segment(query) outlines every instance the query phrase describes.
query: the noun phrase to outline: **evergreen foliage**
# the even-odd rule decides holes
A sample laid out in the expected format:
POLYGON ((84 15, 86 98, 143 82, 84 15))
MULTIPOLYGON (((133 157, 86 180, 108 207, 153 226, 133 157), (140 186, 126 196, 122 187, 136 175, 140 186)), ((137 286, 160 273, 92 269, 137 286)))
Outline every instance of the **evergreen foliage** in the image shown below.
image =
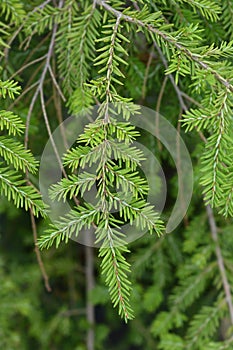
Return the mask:
MULTIPOLYGON (((233 52, 233 6, 231 0, 177 0, 128 1, 114 0, 72 0, 46 1, 2 0, 0 4, 1 19, 0 24, 0 99, 0 191, 18 207, 22 207, 37 216, 46 214, 39 191, 29 180, 28 173, 36 181, 38 163, 28 149, 28 141, 35 154, 39 154, 53 130, 69 113, 78 116, 91 111, 94 104, 98 105, 98 117, 89 123, 71 148, 64 153, 62 161, 63 178, 48 189, 52 201, 70 201, 72 210, 52 224, 44 220, 38 223, 37 228, 41 234, 37 244, 41 248, 51 248, 44 255, 59 297, 51 307, 45 296, 46 310, 38 311, 41 294, 31 286, 28 290, 28 299, 35 295, 36 317, 46 335, 42 335, 36 328, 31 304, 22 297, 21 282, 29 283, 25 274, 18 283, 21 295, 15 308, 4 309, 5 318, 0 316, 0 346, 9 349, 19 347, 29 349, 33 341, 41 348, 85 349, 84 340, 77 334, 96 329, 95 348, 127 349, 200 350, 232 349, 233 313, 233 261, 232 254, 233 178, 232 174, 233 124, 232 118, 233 98, 232 56, 233 52), (164 223, 155 209, 147 200, 149 185, 139 168, 145 155, 133 142, 140 139, 159 158, 168 176, 168 199, 163 216, 165 223, 171 212, 171 204, 175 199, 178 183, 174 165, 170 160, 167 150, 148 133, 144 133, 132 126, 131 122, 140 110, 141 103, 163 114, 182 135, 192 155, 195 176, 194 193, 190 208, 182 224, 170 235, 164 234, 164 223), (88 282, 88 272, 78 280, 75 275, 79 270, 83 271, 85 248, 79 248, 79 257, 69 238, 78 238, 82 231, 95 228, 95 242, 100 248, 92 267, 101 272, 95 275, 96 285, 92 291, 88 290, 86 316, 78 316, 82 322, 72 323, 69 317, 61 317, 70 306, 84 307, 84 284, 88 282), (123 228, 125 223, 156 235, 147 235, 129 246, 123 228), (112 343, 110 338, 123 327, 115 317, 108 302, 106 287, 113 305, 125 321, 131 320, 121 338, 112 343), (90 302, 102 311, 100 323, 94 326, 89 318, 90 302), (5 331, 15 329, 13 319, 16 314, 25 322, 19 329, 19 333, 5 331), (92 204, 84 202, 84 194, 96 189, 96 198, 92 204), (30 330, 29 340, 19 336, 28 326, 30 330), (49 265, 46 257, 58 265, 57 271, 49 265), (50 320, 46 319, 46 312, 54 313, 50 320)), ((17 287, 8 283, 4 268, 13 253, 1 252, 0 273, 4 279, 1 298, 5 304, 9 303, 7 295, 17 287)), ((0 210, 4 218, 14 212, 13 207, 2 198, 0 210)), ((40 278, 29 269, 28 275, 38 286, 40 278)), ((22 243, 27 249, 26 227, 22 243)), ((36 224, 31 217, 35 237, 36 224)), ((13 264, 9 269, 14 279, 13 264)))
MULTIPOLYGON (((3 194, 10 200, 12 199, 17 207, 24 207, 27 211, 30 207, 34 215, 38 216, 39 213, 45 215, 44 205, 38 192, 32 185, 28 185, 26 179, 25 181, 19 171, 21 170, 25 173, 27 170, 34 174, 37 170, 38 164, 29 150, 25 150, 24 146, 18 141, 14 140, 13 136, 22 134, 24 130, 24 125, 17 115, 15 115, 11 112, 4 110, 0 110, 0 128, 2 132, 6 131, 7 134, 0 136, 0 155, 2 159, 0 170, 0 176, 1 194, 3 194)), ((8 95, 10 98, 14 98, 14 95, 18 93, 19 87, 15 82, 11 81, 2 82, 1 90, 3 99, 8 95)))

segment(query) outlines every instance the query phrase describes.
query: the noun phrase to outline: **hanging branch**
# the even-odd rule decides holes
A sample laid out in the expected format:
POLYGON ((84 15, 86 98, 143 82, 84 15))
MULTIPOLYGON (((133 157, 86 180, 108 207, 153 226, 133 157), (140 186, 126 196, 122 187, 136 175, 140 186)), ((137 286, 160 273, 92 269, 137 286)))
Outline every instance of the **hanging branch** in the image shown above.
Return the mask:
POLYGON ((211 231, 211 235, 215 245, 215 249, 218 265, 218 266, 220 273, 225 294, 226 301, 228 305, 229 313, 232 326, 233 324, 233 305, 232 300, 231 289, 230 284, 228 280, 224 263, 224 259, 222 255, 221 248, 219 244, 218 235, 218 231, 212 208, 208 205, 207 204, 206 209, 206 210, 210 227, 211 231))
MULTIPOLYGON (((5 62, 7 62, 9 50, 13 42, 19 34, 20 33, 24 26, 24 21, 23 23, 14 33, 7 44, 8 44, 7 46, 4 50, 4 56, 5 62)), ((46 0, 41 4, 33 9, 33 10, 30 14, 37 12, 37 11, 42 9, 53 0, 46 0)), ((26 20, 28 16, 24 19, 26 20)))
POLYGON ((166 42, 173 46, 186 56, 189 60, 194 62, 198 64, 201 68, 210 73, 215 77, 215 79, 225 86, 229 90, 233 93, 233 85, 230 84, 229 81, 222 76, 207 64, 200 59, 200 56, 193 53, 188 49, 182 45, 178 43, 175 39, 151 25, 144 22, 136 18, 126 15, 119 11, 115 9, 104 1, 102 0, 96 0, 97 4, 98 4, 117 17, 121 16, 124 21, 134 24, 147 30, 147 31, 155 34, 166 42))
MULTIPOLYGON (((55 39, 58 26, 59 25, 55 24, 53 30, 48 52, 43 58, 47 58, 41 76, 39 80, 38 85, 32 99, 27 116, 26 121, 26 127, 25 134, 24 143, 26 150, 28 147, 28 141, 29 129, 31 117, 35 103, 40 92, 43 115, 45 115, 45 109, 43 95, 43 86, 47 72, 50 66, 50 61, 52 56, 55 39)), ((35 247, 35 251, 38 263, 40 269, 45 282, 45 286, 48 292, 52 291, 50 286, 48 278, 41 256, 37 243, 38 238, 37 233, 36 225, 34 216, 31 207, 30 209, 30 216, 32 227, 34 241, 35 247)), ((39 58, 29 63, 18 71, 17 73, 21 72, 21 71, 29 66, 33 63, 39 62, 39 58)), ((59 7, 61 8, 63 4, 63 0, 60 0, 59 7)), ((46 1, 43 5, 44 6, 51 1, 46 1)), ((47 127, 48 122, 45 117, 47 127)), ((28 172, 26 176, 28 182, 28 172)))
MULTIPOLYGON (((52 57, 54 45, 55 43, 56 34, 58 29, 58 25, 56 22, 53 27, 52 34, 50 42, 46 60, 39 82, 38 86, 34 94, 31 102, 30 105, 26 120, 25 141, 25 147, 27 150, 28 142, 28 138, 30 122, 33 109, 36 101, 39 95, 39 93, 43 92, 43 86, 45 78, 50 66, 50 62, 52 57)), ((59 8, 63 7, 64 0, 60 0, 59 3, 59 8)))
POLYGON ((37 229, 34 215, 33 214, 31 208, 30 210, 30 217, 32 228, 34 243, 35 247, 35 251, 37 260, 42 276, 44 280, 45 287, 48 292, 51 292, 52 290, 52 289, 49 282, 49 278, 45 269, 43 261, 41 257, 41 254, 38 247, 37 242, 38 237, 37 233, 37 229))

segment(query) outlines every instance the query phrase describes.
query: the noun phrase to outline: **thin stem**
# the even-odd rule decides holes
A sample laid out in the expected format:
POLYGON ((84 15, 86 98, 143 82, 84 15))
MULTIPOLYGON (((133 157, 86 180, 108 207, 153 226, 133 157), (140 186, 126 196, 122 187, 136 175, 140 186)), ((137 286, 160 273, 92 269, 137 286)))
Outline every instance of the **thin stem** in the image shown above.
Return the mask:
MULTIPOLYGON (((172 74, 169 74, 168 76, 172 84, 177 95, 177 97, 179 101, 181 107, 183 111, 186 111, 188 108, 184 101, 181 91, 177 85, 176 86, 175 80, 172 74)), ((165 68, 167 69, 168 68, 168 64, 166 59, 162 51, 156 42, 153 43, 153 44, 157 51, 165 68)))
POLYGON ((156 113, 159 113, 160 111, 160 110, 162 99, 163 98, 166 85, 167 84, 168 76, 165 76, 161 87, 157 101, 156 108, 156 113))
POLYGON ((51 287, 49 283, 49 279, 44 266, 41 256, 41 254, 37 245, 37 237, 38 239, 36 224, 34 216, 31 207, 30 209, 30 215, 31 223, 33 234, 34 243, 35 247, 35 251, 37 260, 42 276, 44 280, 45 287, 48 292, 50 292, 52 291, 51 287))
POLYGON ((136 4, 138 3, 132 0, 131 1, 134 7, 137 11, 140 11, 140 8, 138 4, 136 4))
MULTIPOLYGON (((161 104, 165 89, 168 78, 166 75, 165 77, 162 84, 157 101, 156 108, 156 127, 157 135, 159 136, 159 118, 160 108, 161 104)), ((162 146, 161 142, 157 136, 157 139, 158 147, 160 151, 162 150, 162 146)))
POLYGON ((144 77, 143 85, 142 90, 142 101, 144 101, 146 96, 146 89, 149 73, 150 67, 152 62, 153 56, 153 52, 151 51, 147 62, 146 69, 144 77))
POLYGON ((224 259, 222 255, 221 249, 218 238, 218 234, 217 227, 213 211, 209 204, 208 206, 207 204, 206 208, 209 224, 211 231, 211 235, 213 240, 215 244, 215 251, 217 259, 218 266, 220 273, 224 290, 225 292, 226 301, 228 305, 229 313, 232 326, 233 324, 233 307, 231 291, 230 284, 228 280, 226 271, 224 263, 224 259))
POLYGON ((88 232, 87 231, 85 238, 85 257, 86 265, 85 269, 86 275, 86 310, 87 320, 89 324, 89 326, 87 334, 87 350, 94 350, 95 348, 95 335, 94 331, 95 319, 95 312, 93 303, 89 302, 90 293, 93 289, 95 284, 94 273, 94 254, 92 246, 91 248, 92 243, 93 245, 92 238, 88 232))
MULTIPOLYGON (((64 127, 63 122, 62 108, 61 101, 61 96, 58 92, 58 90, 53 83, 53 94, 54 106, 55 108, 58 121, 59 124, 61 129, 61 134, 63 142, 65 149, 68 149, 69 147, 67 141, 64 127)), ((53 59, 53 68, 55 72, 55 62, 53 59)))
MULTIPOLYGON (((44 62, 41 62, 41 65, 40 63, 36 69, 35 69, 33 73, 28 80, 26 85, 25 88, 25 89, 29 86, 30 86, 32 82, 33 82, 35 77, 37 77, 39 71, 43 69, 44 65, 44 62)), ((38 85, 40 81, 40 80, 39 78, 38 81, 38 85)), ((45 85, 45 81, 46 81, 45 79, 44 83, 45 85)))
POLYGON ((183 97, 193 104, 201 108, 202 108, 202 105, 197 101, 193 98, 182 91, 180 91, 180 92, 182 96, 183 97))
POLYGON ((67 177, 66 173, 65 171, 61 160, 55 143, 53 137, 49 122, 45 105, 43 90, 44 89, 40 89, 40 98, 42 110, 43 115, 45 123, 48 133, 52 146, 56 156, 58 162, 61 170, 62 171, 64 176, 67 177))
MULTIPOLYGON (((182 173, 183 179, 185 176, 182 172, 182 168, 181 163, 182 163, 181 159, 181 155, 180 134, 181 127, 182 109, 180 112, 180 118, 178 121, 177 128, 176 145, 176 149, 177 159, 176 164, 178 173, 182 173)), ((179 187, 181 195, 181 203, 182 209, 185 213, 185 201, 184 190, 183 181, 179 181, 179 187)), ((186 212, 183 219, 185 227, 187 227, 189 223, 188 217, 186 212)))
POLYGON ((25 95, 31 90, 39 84, 39 81, 38 81, 33 84, 27 87, 19 96, 15 101, 14 99, 14 102, 10 105, 8 109, 10 110, 21 100, 24 95, 25 95))
POLYGON ((106 90, 106 98, 105 105, 106 103, 105 112, 104 122, 106 123, 109 121, 108 106, 108 105, 110 101, 111 93, 110 89, 111 81, 111 77, 113 70, 113 64, 114 50, 117 33, 121 18, 121 14, 117 16, 117 18, 113 31, 110 48, 109 53, 109 57, 107 65, 107 74, 106 79, 107 83, 106 90))
POLYGON ((28 63, 23 66, 17 71, 9 78, 11 80, 17 75, 23 71, 27 68, 36 63, 41 61, 47 57, 47 53, 46 55, 40 57, 28 63))
MULTIPOLYGON (((43 115, 45 111, 46 113, 45 108, 43 96, 43 85, 49 65, 50 59, 52 55, 56 32, 57 30, 57 25, 55 25, 53 31, 51 40, 44 69, 43 70, 41 77, 38 83, 38 86, 30 104, 26 122, 25 143, 25 147, 27 150, 28 142, 28 138, 30 122, 31 117, 34 105, 39 94, 40 92, 41 96, 41 100, 43 113, 43 115)), ((45 284, 46 289, 51 292, 51 286, 50 288, 48 276, 45 270, 44 266, 39 249, 37 245, 37 231, 36 224, 32 209, 30 207, 30 215, 32 227, 34 241, 35 247, 35 251, 39 267, 41 271, 45 284)), ((59 5, 61 7, 63 3, 64 2, 60 0, 59 5)), ((26 172, 26 178, 28 181, 28 172, 26 172)))
POLYGON ((57 90, 59 94, 63 101, 64 102, 66 102, 66 99, 61 90, 58 83, 57 82, 52 69, 50 65, 48 66, 50 67, 48 67, 50 75, 52 79, 53 83, 57 90))
MULTIPOLYGON (((56 23, 53 27, 51 40, 50 43, 44 68, 42 72, 41 76, 39 80, 39 84, 35 92, 29 108, 29 109, 26 122, 25 139, 25 148, 27 148, 28 144, 28 138, 30 122, 31 117, 34 106, 36 101, 39 94, 43 88, 43 84, 48 70, 50 65, 50 62, 53 52, 57 30, 58 28, 58 24, 56 23)), ((63 5, 63 0, 59 0, 59 7, 60 9, 63 5)))
POLYGON ((50 37, 51 33, 48 33, 35 47, 30 50, 30 52, 24 62, 24 65, 28 63, 33 55, 39 52, 40 52, 41 45, 42 47, 48 39, 50 37))

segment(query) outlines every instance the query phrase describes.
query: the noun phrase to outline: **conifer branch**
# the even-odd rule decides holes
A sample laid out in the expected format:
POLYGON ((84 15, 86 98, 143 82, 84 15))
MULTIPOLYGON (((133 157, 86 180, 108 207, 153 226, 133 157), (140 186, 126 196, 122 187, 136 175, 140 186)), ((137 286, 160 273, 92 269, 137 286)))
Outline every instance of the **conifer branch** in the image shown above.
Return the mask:
MULTIPOLYGON (((183 92, 184 91, 180 90, 179 85, 175 83, 175 80, 172 74, 170 73, 168 76, 170 80, 177 95, 178 101, 179 99, 180 107, 181 107, 183 112, 186 112, 188 109, 183 97, 184 97, 192 103, 201 107, 201 105, 191 97, 183 92)), ((162 51, 156 42, 154 40, 154 46, 159 54, 165 68, 168 69, 168 64, 166 59, 162 51)), ((205 137, 201 131, 199 130, 198 129, 198 133, 203 142, 206 143, 207 141, 205 137)))
POLYGON ((117 231, 113 229, 110 225, 109 220, 109 216, 107 212, 105 212, 105 218, 104 228, 102 228, 103 232, 97 233, 97 237, 99 235, 107 234, 104 240, 104 243, 100 250, 99 256, 103 257, 102 258, 102 263, 101 264, 103 273, 106 278, 106 283, 108 284, 111 297, 114 307, 119 305, 119 312, 124 318, 126 322, 134 317, 131 308, 129 305, 129 294, 131 289, 130 284, 131 284, 126 273, 129 272, 129 266, 121 252, 129 252, 129 250, 123 246, 115 247, 116 241, 115 243, 116 235, 117 231))
MULTIPOLYGON (((35 103, 39 94, 42 90, 42 95, 43 93, 43 86, 46 75, 49 69, 50 63, 52 56, 55 42, 56 34, 58 29, 58 25, 56 22, 53 27, 52 34, 48 50, 47 55, 46 61, 41 75, 38 86, 33 96, 32 100, 30 104, 29 109, 26 120, 25 141, 25 148, 27 148, 28 144, 28 138, 30 122, 31 117, 35 103)), ((59 6, 57 7, 61 8, 63 6, 64 0, 60 0, 59 2, 59 6)))
POLYGON ((56 156, 58 162, 61 170, 66 177, 66 174, 61 160, 58 152, 57 147, 54 141, 50 125, 46 110, 44 98, 44 94, 43 89, 40 89, 40 96, 42 111, 46 127, 50 140, 56 156))
MULTIPOLYGON (((66 179, 67 175, 62 164, 55 144, 53 139, 51 130, 45 106, 43 86, 47 72, 49 72, 52 79, 53 83, 64 102, 66 100, 58 84, 54 75, 50 64, 52 56, 55 43, 55 40, 58 28, 58 24, 55 24, 53 28, 52 35, 48 51, 46 55, 46 60, 41 76, 39 80, 38 85, 31 102, 27 118, 27 122, 25 140, 25 144, 27 147, 28 137, 28 133, 31 115, 37 98, 40 94, 41 105, 46 127, 55 153, 61 169, 66 179)), ((87 344, 88 350, 94 350, 94 332, 93 328, 94 322, 94 312, 93 305, 87 300, 87 318, 90 323, 91 323, 91 327, 88 332, 87 337, 87 344)), ((86 256, 88 269, 87 270, 87 299, 89 291, 93 288, 93 261, 90 260, 91 256, 89 247, 85 247, 86 256)), ((48 278, 41 257, 41 256, 38 248, 36 244, 35 249, 38 262, 40 268, 44 279, 47 290, 50 291, 51 289, 49 285, 48 278)), ((31 214, 31 219, 33 231, 33 235, 36 243, 38 239, 37 236, 35 220, 31 214)), ((59 7, 62 7, 63 1, 59 1, 59 7)), ((77 206, 78 202, 76 198, 74 198, 77 206)), ((27 67, 32 64, 31 62, 27 67)), ((32 62, 36 64, 36 61, 32 62)))
POLYGON ((167 42, 173 46, 186 56, 189 60, 194 62, 198 64, 200 68, 212 74, 218 82, 219 81, 223 85, 230 91, 233 92, 233 85, 216 71, 212 68, 206 63, 200 59, 200 56, 195 54, 175 40, 174 38, 161 31, 153 26, 142 21, 138 19, 125 14, 115 9, 103 0, 96 0, 98 4, 117 17, 121 15, 122 19, 128 22, 136 25, 145 29, 150 32, 155 34, 163 40, 167 42))
MULTIPOLYGON (((24 21, 18 28, 11 37, 7 44, 7 46, 4 50, 4 57, 6 62, 7 62, 9 50, 13 42, 19 34, 23 28, 25 24, 25 21, 24 21)), ((49 4, 52 0, 47 0, 40 4, 39 6, 35 7, 31 13, 34 13, 38 11, 38 10, 42 10, 45 6, 49 4)), ((29 14, 28 16, 26 16, 25 20, 28 18, 29 14)))
MULTIPOLYGON (((25 94, 35 86, 38 85, 32 99, 29 109, 26 121, 25 139, 25 147, 27 150, 28 142, 28 138, 30 122, 31 117, 35 103, 40 92, 41 95, 41 99, 43 114, 45 109, 44 105, 43 94, 43 86, 47 72, 50 67, 50 61, 52 56, 56 33, 57 31, 57 24, 55 24, 53 30, 50 44, 49 49, 47 54, 40 58, 28 63, 19 69, 15 74, 16 75, 23 71, 23 70, 36 63, 46 58, 45 66, 44 67, 40 78, 38 82, 35 83, 23 92, 25 94)), ((34 216, 35 214, 32 208, 30 206, 30 216, 31 222, 36 254, 38 265, 44 280, 45 286, 49 293, 51 289, 49 282, 48 276, 45 269, 38 246, 37 239, 38 241, 36 224, 34 216)), ((50 0, 47 0, 37 8, 41 8, 50 2, 50 0)), ((60 0, 59 7, 61 7, 64 2, 60 0)), ((35 7, 34 12, 38 9, 35 7)), ((13 36, 12 41, 14 40, 15 36, 13 36)), ((27 175, 27 182, 28 180, 28 173, 27 175)))
POLYGON ((203 316, 201 313, 196 316, 196 319, 194 318, 189 329, 189 333, 190 333, 188 337, 189 338, 187 346, 186 345, 185 350, 191 350, 199 343, 201 338, 202 338, 205 331, 212 322, 216 325, 218 316, 222 309, 225 305, 227 300, 223 299, 219 301, 213 306, 215 307, 204 307, 202 308, 203 316), (202 322, 199 321, 200 318, 202 322), (198 326, 196 324, 197 322, 198 326))
POLYGON ((121 14, 117 16, 117 19, 114 27, 112 36, 111 41, 109 53, 109 58, 107 63, 107 67, 106 82, 107 80, 106 87, 106 93, 105 91, 106 96, 105 109, 104 122, 107 123, 109 122, 109 118, 108 107, 110 101, 111 103, 112 99, 111 93, 110 89, 112 72, 113 72, 113 63, 114 51, 115 43, 117 35, 118 28, 120 24, 121 16, 121 14))

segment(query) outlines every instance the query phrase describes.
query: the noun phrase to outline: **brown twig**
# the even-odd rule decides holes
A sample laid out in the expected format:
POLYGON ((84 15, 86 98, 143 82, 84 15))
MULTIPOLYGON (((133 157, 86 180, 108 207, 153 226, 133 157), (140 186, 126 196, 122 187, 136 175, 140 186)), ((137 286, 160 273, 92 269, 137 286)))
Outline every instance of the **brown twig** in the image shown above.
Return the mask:
POLYGON ((222 255, 221 249, 218 238, 218 232, 216 222, 215 220, 213 211, 209 204, 206 207, 207 214, 210 228, 211 232, 211 235, 215 245, 215 251, 217 259, 218 266, 220 273, 224 290, 225 294, 226 301, 228 306, 231 323, 233 326, 233 307, 231 291, 230 284, 228 280, 226 270, 224 264, 224 259, 222 255))
MULTIPOLYGON (((65 149, 68 149, 69 147, 67 141, 64 127, 63 122, 62 108, 61 101, 61 94, 59 94, 58 89, 54 84, 52 85, 53 89, 53 96, 54 104, 56 112, 57 119, 61 129, 61 134, 63 142, 65 149)), ((53 65, 53 70, 55 71, 56 67, 54 59, 52 63, 53 65)), ((51 69, 52 72, 52 67, 50 67, 51 69)), ((52 74, 55 76, 55 73, 52 74)))
MULTIPOLYGON (((39 71, 43 69, 44 65, 44 62, 41 62, 31 75, 27 82, 26 87, 25 85, 25 89, 29 86, 31 85, 34 80, 34 79, 37 75, 39 71)), ((40 81, 38 78, 38 85, 40 81)), ((46 79, 44 82, 45 84, 46 79)))
POLYGON ((66 99, 61 90, 56 80, 55 76, 51 67, 51 65, 48 66, 50 67, 48 67, 50 75, 52 79, 53 83, 57 90, 59 94, 63 101, 64 102, 66 102, 66 99))
POLYGON ((182 91, 180 91, 182 97, 183 97, 193 104, 199 107, 200 108, 202 108, 202 105, 197 101, 193 98, 182 91))
MULTIPOLYGON (((44 107, 43 114, 44 114, 45 107, 43 103, 44 102, 43 97, 43 85, 49 65, 53 50, 55 39, 57 29, 58 25, 55 25, 53 30, 46 61, 44 69, 43 69, 41 77, 39 81, 38 86, 34 95, 31 102, 28 113, 26 122, 25 141, 25 147, 27 150, 28 144, 28 138, 30 122, 31 117, 34 106, 34 105, 39 94, 39 92, 41 96, 42 110, 44 107)), ((40 267, 41 272, 45 282, 45 286, 48 291, 51 291, 51 287, 50 287, 47 274, 45 270, 39 249, 37 245, 37 238, 38 240, 36 225, 32 210, 30 208, 30 214, 32 226, 34 242, 35 244, 35 250, 39 267, 40 267)), ((63 3, 63 2, 64 1, 60 0, 59 5, 61 7, 63 3)), ((26 174, 26 179, 28 179, 28 171, 26 174)))
MULTIPOLYGON (((180 118, 178 121, 177 127, 176 146, 176 151, 177 157, 176 164, 178 173, 182 173, 183 176, 182 170, 181 159, 181 154, 180 149, 181 151, 180 142, 180 134, 181 124, 182 110, 180 110, 180 118)), ((181 204, 183 211, 185 208, 185 203, 184 192, 183 181, 179 181, 179 186, 181 197, 181 204)), ((187 214, 185 214, 184 217, 184 225, 186 228, 189 224, 189 220, 187 214)))
POLYGON ((133 3, 134 8, 138 11, 140 11, 140 8, 136 2, 132 0, 131 2, 133 3))
POLYGON ((67 178, 66 172, 65 171, 61 160, 58 152, 57 147, 54 141, 47 114, 44 97, 43 90, 44 89, 41 89, 39 90, 40 94, 40 98, 42 110, 42 112, 44 119, 46 127, 50 140, 51 143, 56 156, 58 162, 61 170, 62 170, 64 176, 67 178))
POLYGON ((31 90, 39 84, 39 81, 38 81, 33 84, 29 86, 20 94, 16 100, 14 100, 14 102, 10 105, 8 109, 10 110, 21 100, 24 95, 25 95, 31 90))
POLYGON ((46 55, 40 57, 24 65, 19 69, 9 78, 10 80, 14 78, 17 75, 23 71, 27 68, 36 63, 41 61, 47 57, 47 53, 46 55))
POLYGON ((50 37, 51 33, 50 32, 41 40, 40 41, 35 47, 31 49, 28 55, 23 63, 24 65, 28 63, 33 55, 36 53, 40 52, 40 50, 39 50, 44 44, 48 39, 50 37))
MULTIPOLYGON (((177 127, 178 132, 176 141, 177 153, 177 168, 181 173, 181 168, 180 149, 180 139, 178 135, 180 135, 180 125, 181 127, 180 121, 183 112, 187 111, 188 108, 184 101, 181 90, 180 89, 178 85, 176 85, 174 78, 172 74, 169 74, 167 77, 169 78, 172 84, 177 96, 180 106, 181 111, 180 112, 180 117, 178 121, 178 125, 177 127)), ((166 69, 168 68, 168 64, 166 59, 163 54, 162 51, 155 41, 154 46, 156 49, 161 59, 163 64, 166 69)), ((182 185, 182 181, 180 182, 181 190, 181 199, 182 207, 184 204, 184 190, 182 185)), ((188 218, 187 213, 184 217, 184 222, 185 226, 188 226, 188 218)), ((157 106, 158 104, 160 109, 161 98, 163 98, 159 96, 157 106)), ((158 116, 159 110, 156 109, 157 115, 156 113, 157 117, 158 120, 158 116)), ((165 85, 163 89, 161 87, 162 94, 165 87, 165 85)), ((159 130, 159 129, 157 124, 157 129, 155 130, 159 130)))
MULTIPOLYGON (((55 39, 58 27, 58 24, 55 24, 53 28, 52 33, 51 39, 47 55, 47 58, 41 76, 39 80, 39 84, 35 92, 30 105, 26 121, 25 140, 25 148, 27 148, 28 144, 28 137, 30 122, 31 117, 34 106, 38 96, 41 92, 42 90, 42 96, 43 94, 43 84, 48 70, 50 65, 50 62, 52 55, 55 42, 55 39)), ((59 5, 61 8, 63 4, 63 0, 60 0, 59 5)))
POLYGON ((142 89, 142 102, 144 102, 146 94, 146 87, 148 79, 150 67, 152 62, 152 60, 154 56, 152 50, 149 55, 148 61, 147 62, 146 69, 145 73, 144 78, 142 89))
POLYGON ((93 243, 90 235, 87 231, 85 238, 85 257, 86 265, 85 269, 86 277, 86 310, 87 320, 89 324, 89 327, 87 335, 87 350, 94 350, 95 348, 95 335, 94 331, 95 319, 95 312, 93 304, 89 301, 90 293, 93 289, 95 284, 94 273, 94 254, 93 249, 91 246, 93 243))
POLYGON ((35 218, 33 214, 31 207, 30 210, 30 217, 32 228, 34 243, 35 248, 34 248, 36 255, 37 260, 42 276, 44 280, 45 287, 48 292, 50 292, 52 291, 51 287, 49 283, 49 278, 46 272, 43 261, 42 262, 41 254, 38 247, 37 242, 37 238, 38 238, 37 234, 37 230, 36 225, 35 218))
MULTIPOLYGON (((156 126, 157 134, 159 137, 159 116, 161 104, 165 89, 168 78, 166 75, 165 77, 162 84, 157 101, 156 108, 156 126)), ((157 140, 159 151, 163 150, 162 149, 162 145, 158 137, 158 142, 157 140)))

